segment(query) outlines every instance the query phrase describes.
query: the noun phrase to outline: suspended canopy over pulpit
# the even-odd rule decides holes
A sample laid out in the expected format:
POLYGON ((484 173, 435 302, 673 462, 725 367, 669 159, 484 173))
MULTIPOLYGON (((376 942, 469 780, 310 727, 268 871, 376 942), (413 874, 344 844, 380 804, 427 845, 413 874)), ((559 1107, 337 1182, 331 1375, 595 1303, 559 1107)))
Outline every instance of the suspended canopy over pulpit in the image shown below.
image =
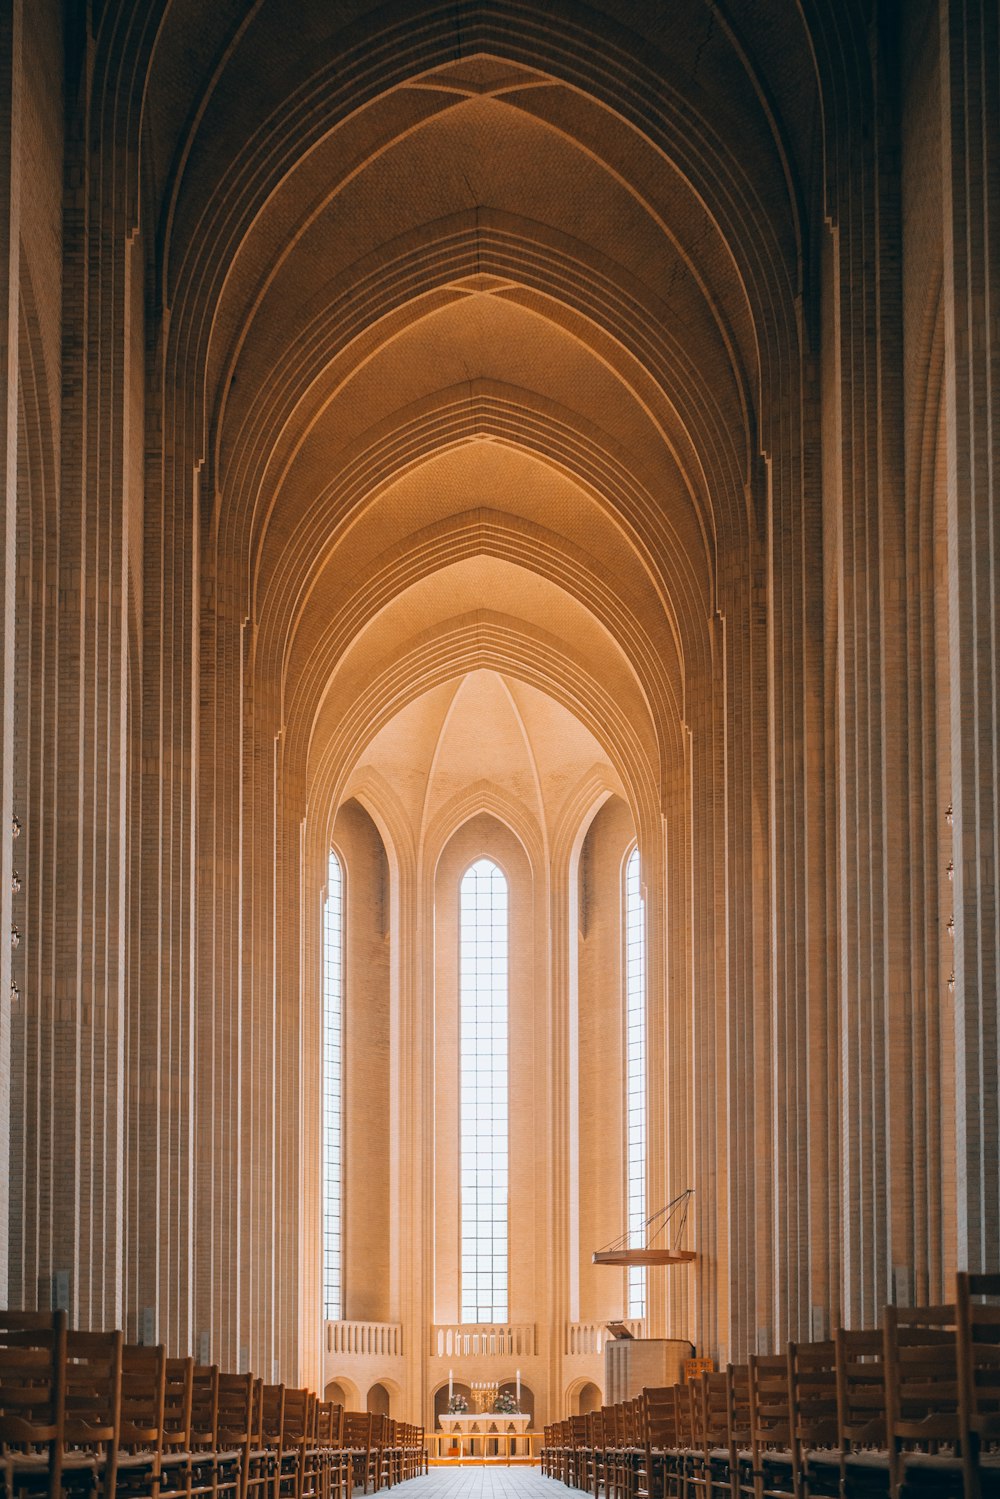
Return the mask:
POLYGON ((603 1249, 593 1252, 592 1263, 632 1266, 670 1265, 693 1261, 696 1257, 695 1251, 682 1247, 687 1222, 689 1203, 695 1189, 688 1188, 660 1210, 645 1220, 642 1233, 643 1242, 640 1246, 633 1243, 636 1234, 634 1230, 626 1230, 622 1236, 603 1249))

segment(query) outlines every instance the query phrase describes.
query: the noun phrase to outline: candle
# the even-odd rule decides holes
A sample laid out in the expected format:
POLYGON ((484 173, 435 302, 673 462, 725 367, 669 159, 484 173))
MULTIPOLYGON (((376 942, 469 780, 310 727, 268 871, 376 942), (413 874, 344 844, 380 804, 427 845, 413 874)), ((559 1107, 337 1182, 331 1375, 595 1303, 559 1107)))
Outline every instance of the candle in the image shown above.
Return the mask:
POLYGON ((516 1398, 518 1406, 520 1406, 521 1392, 521 1374, 519 1368, 516 1372, 516 1398))
POLYGON ((449 1397, 449 1402, 453 1396, 453 1372, 450 1368, 449 1373, 449 1385, 448 1389, 449 1397))

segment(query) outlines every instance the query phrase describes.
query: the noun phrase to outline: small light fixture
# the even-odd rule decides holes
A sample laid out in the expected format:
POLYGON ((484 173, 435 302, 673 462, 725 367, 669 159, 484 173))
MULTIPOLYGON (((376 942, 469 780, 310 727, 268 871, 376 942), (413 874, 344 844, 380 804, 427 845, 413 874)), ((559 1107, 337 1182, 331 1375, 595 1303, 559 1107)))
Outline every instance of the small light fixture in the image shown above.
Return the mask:
POLYGON ((17 925, 11 927, 11 946, 12 950, 16 950, 19 947, 21 939, 21 935, 17 925))
POLYGON ((954 862, 950 859, 946 867, 946 871, 949 881, 953 881, 954 877, 954 862))
POLYGON ((20 893, 22 886, 21 878, 17 870, 13 870, 11 878, 11 887, 12 895, 16 895, 20 893))
POLYGON ((17 1004, 20 1000, 20 991, 14 979, 11 977, 10 986, 10 1000, 11 1004, 17 1004))
POLYGON ((945 820, 949 827, 953 825, 954 819, 953 805, 950 801, 945 812, 945 820))
POLYGON ((955 919, 953 915, 949 917, 946 928, 949 937, 954 941, 955 929, 955 919))
POLYGON ((955 975, 953 971, 949 974, 947 982, 949 993, 953 994, 955 990, 955 975))

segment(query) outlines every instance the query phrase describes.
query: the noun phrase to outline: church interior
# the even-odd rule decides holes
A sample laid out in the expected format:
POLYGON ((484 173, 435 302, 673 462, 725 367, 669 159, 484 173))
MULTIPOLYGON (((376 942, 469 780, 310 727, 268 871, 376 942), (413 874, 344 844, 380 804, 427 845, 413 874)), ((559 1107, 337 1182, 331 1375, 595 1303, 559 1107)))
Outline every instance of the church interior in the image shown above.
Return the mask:
POLYGON ((440 1433, 442 1417, 505 1393, 532 1433, 609 1405, 610 1344, 680 1346, 708 1372, 881 1323, 885 1309, 952 1304, 957 1273, 1000 1273, 1000 758, 1000 8, 990 0, 1 0, 0 244, 3 455, 0 778, 0 1223, 0 1305, 93 1331, 440 1433))

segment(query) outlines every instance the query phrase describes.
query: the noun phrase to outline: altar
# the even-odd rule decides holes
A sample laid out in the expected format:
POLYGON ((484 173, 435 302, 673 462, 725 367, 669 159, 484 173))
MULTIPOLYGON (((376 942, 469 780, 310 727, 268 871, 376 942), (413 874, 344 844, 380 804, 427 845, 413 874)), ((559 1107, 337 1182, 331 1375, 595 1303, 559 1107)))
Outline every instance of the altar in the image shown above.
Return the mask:
POLYGON ((518 1441, 529 1429, 530 1415, 521 1413, 475 1412, 456 1414, 446 1412, 439 1416, 441 1430, 455 1437, 459 1457, 470 1456, 518 1455, 518 1441))

